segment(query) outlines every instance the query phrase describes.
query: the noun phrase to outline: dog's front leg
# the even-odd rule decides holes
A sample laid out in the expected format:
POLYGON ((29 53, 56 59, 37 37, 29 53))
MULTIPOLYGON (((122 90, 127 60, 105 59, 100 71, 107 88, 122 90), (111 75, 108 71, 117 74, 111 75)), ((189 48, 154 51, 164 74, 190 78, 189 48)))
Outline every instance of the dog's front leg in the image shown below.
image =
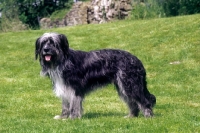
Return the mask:
POLYGON ((70 113, 69 117, 72 119, 79 118, 81 118, 83 110, 82 108, 82 104, 83 98, 80 96, 75 96, 71 99, 70 106, 70 113))
POLYGON ((65 99, 62 99, 62 111, 61 115, 57 115, 53 118, 56 119, 67 119, 69 116, 70 112, 69 108, 70 106, 69 102, 65 99))

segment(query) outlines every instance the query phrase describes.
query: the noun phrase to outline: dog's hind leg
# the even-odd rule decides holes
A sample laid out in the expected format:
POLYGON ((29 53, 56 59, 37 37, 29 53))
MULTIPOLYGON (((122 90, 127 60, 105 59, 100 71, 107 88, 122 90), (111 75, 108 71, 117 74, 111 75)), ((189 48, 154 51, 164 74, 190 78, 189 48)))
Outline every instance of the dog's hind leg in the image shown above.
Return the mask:
POLYGON ((131 93, 129 92, 130 94, 135 100, 139 108, 142 112, 145 117, 152 117, 153 115, 153 111, 152 109, 155 101, 154 100, 152 101, 150 97, 151 95, 147 89, 146 84, 145 78, 144 80, 143 77, 139 77, 138 79, 142 78, 141 83, 139 79, 138 82, 131 85, 133 87, 131 93))
POLYGON ((133 117, 137 117, 139 113, 139 110, 138 105, 135 100, 127 96, 125 91, 123 87, 123 85, 119 77, 118 77, 116 81, 114 83, 117 90, 118 94, 122 100, 126 103, 129 109, 129 113, 126 117, 125 115, 125 118, 133 117))
POLYGON ((138 117, 139 113, 139 109, 137 103, 133 100, 127 100, 126 102, 129 108, 129 112, 130 111, 127 117, 126 115, 125 118, 134 117, 138 117))
POLYGON ((80 96, 75 96, 71 99, 70 104, 70 113, 69 117, 72 119, 79 118, 81 118, 83 110, 82 105, 83 98, 80 96))
POLYGON ((150 94, 150 93, 147 88, 147 84, 145 76, 142 76, 140 77, 141 81, 140 79, 140 84, 138 84, 139 92, 140 93, 136 95, 139 95, 139 99, 138 99, 137 103, 141 111, 142 111, 144 116, 147 117, 151 117, 155 114, 153 114, 153 109, 152 109, 153 107, 156 103, 156 97, 154 95, 150 94))
POLYGON ((129 98, 125 95, 119 91, 118 92, 118 93, 121 98, 127 105, 129 109, 129 113, 126 117, 125 115, 125 118, 133 117, 137 117, 139 114, 139 109, 138 105, 134 99, 129 98))
POLYGON ((140 110, 142 111, 145 117, 149 117, 153 116, 152 105, 151 101, 155 101, 154 100, 150 100, 149 96, 150 94, 146 87, 146 82, 144 77, 142 76, 132 75, 128 75, 122 72, 121 72, 117 75, 116 80, 114 83, 116 85, 118 92, 118 93, 122 99, 126 102, 129 108, 130 112, 128 116, 129 117, 138 116, 140 110))
POLYGON ((137 117, 139 115, 139 111, 140 109, 145 117, 149 117, 153 116, 153 113, 151 105, 147 99, 144 94, 140 94, 138 97, 136 93, 131 94, 133 95, 126 95, 126 97, 125 101, 127 104, 129 108, 130 112, 128 116, 129 117, 135 117, 133 116, 137 117))

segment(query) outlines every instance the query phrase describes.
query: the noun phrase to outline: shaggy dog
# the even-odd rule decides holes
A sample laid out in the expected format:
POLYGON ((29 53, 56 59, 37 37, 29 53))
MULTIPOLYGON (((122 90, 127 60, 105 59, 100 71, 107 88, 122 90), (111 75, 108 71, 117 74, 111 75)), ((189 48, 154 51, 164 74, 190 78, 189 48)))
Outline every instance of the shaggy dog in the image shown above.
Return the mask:
POLYGON ((152 109, 156 102, 155 96, 150 93, 147 88, 146 77, 146 73, 144 68, 140 60, 136 57, 125 51, 120 50, 108 49, 92 51, 88 52, 72 50, 69 47, 68 41, 65 35, 56 33, 46 33, 39 37, 36 41, 35 58, 37 59, 39 54, 40 65, 42 66, 41 75, 48 76, 52 81, 53 85, 53 89, 56 95, 62 99, 62 114, 54 117, 56 119, 64 119, 69 117, 70 119, 79 118, 82 116, 82 102, 86 94, 98 88, 113 82, 119 95, 125 102, 129 108, 129 113, 128 117, 134 117, 138 116, 140 110, 145 117, 150 117, 154 115, 152 109))

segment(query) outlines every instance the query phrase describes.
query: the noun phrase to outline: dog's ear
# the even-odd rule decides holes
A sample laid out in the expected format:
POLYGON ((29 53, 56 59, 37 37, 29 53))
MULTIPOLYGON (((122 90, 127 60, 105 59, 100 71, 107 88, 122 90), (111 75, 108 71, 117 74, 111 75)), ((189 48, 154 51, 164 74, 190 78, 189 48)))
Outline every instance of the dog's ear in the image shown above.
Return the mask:
POLYGON ((64 56, 68 56, 69 48, 69 44, 67 38, 64 34, 60 34, 59 36, 60 40, 60 45, 62 50, 64 54, 64 56))
POLYGON ((40 52, 40 38, 38 38, 35 43, 35 60, 37 60, 38 56, 38 55, 40 52))

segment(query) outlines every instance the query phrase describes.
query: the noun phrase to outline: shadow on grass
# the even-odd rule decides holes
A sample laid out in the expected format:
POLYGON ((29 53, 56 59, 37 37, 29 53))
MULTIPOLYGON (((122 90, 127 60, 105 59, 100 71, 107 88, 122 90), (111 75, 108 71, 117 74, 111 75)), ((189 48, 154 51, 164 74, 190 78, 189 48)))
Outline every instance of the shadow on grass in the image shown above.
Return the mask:
POLYGON ((127 114, 116 112, 90 112, 85 114, 84 113, 83 118, 89 118, 89 119, 101 117, 123 117, 127 114))
MULTIPOLYGON (((128 115, 128 114, 116 112, 90 112, 85 114, 84 113, 83 118, 89 118, 90 119, 102 117, 116 117, 121 118, 119 117, 123 118, 128 115)), ((161 116, 163 115, 161 113, 157 112, 156 112, 152 118, 162 117, 161 116)), ((143 114, 140 112, 138 117, 132 117, 135 118, 143 118, 144 117, 145 118, 143 114)))

